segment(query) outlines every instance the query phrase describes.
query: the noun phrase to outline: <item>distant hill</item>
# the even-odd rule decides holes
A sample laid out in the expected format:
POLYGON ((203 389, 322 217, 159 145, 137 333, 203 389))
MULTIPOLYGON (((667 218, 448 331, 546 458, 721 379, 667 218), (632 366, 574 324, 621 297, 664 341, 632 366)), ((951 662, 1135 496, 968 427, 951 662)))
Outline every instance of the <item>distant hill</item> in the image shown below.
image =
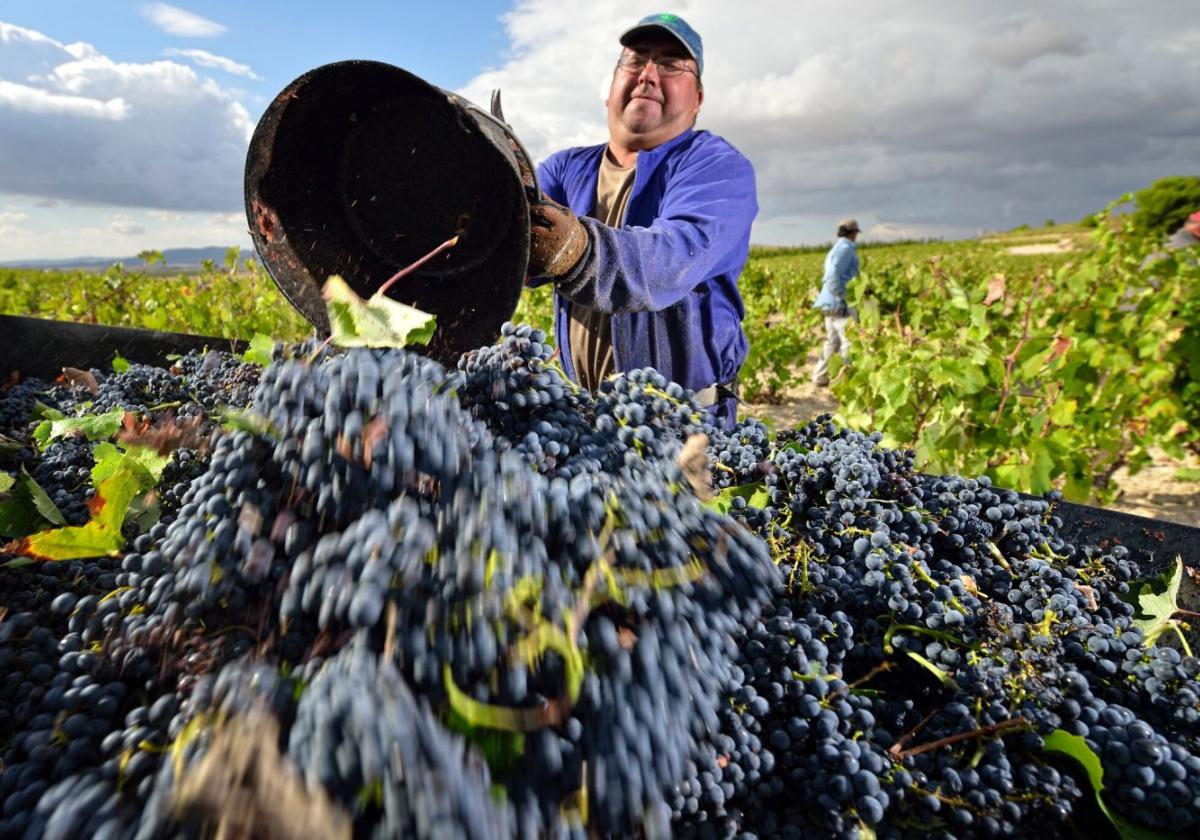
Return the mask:
MULTIPOLYGON (((127 269, 135 269, 146 264, 136 256, 122 257, 79 257, 66 259, 17 260, 0 262, 0 268, 37 268, 49 270, 103 270, 120 261, 127 269)), ((227 247, 212 246, 195 248, 172 248, 162 250, 165 262, 153 266, 154 273, 200 269, 205 259, 211 260, 218 266, 223 266, 227 247)), ((239 262, 249 258, 258 258, 252 249, 241 249, 239 262)))

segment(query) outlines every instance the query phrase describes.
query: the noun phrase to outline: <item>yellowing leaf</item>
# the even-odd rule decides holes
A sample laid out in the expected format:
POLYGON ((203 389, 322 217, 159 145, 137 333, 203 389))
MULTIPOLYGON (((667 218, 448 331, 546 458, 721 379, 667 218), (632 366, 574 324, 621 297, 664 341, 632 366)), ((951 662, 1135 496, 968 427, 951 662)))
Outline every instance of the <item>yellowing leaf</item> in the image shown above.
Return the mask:
POLYGON ((103 481, 88 504, 91 517, 87 524, 43 531, 12 542, 4 547, 4 553, 20 555, 36 561, 51 561, 119 555, 126 545, 121 527, 131 502, 141 489, 141 480, 134 470, 120 470, 103 481))
POLYGON ((1078 405, 1077 400, 1073 399, 1060 398, 1051 408, 1049 414, 1050 418, 1054 424, 1063 427, 1069 427, 1073 421, 1078 405))

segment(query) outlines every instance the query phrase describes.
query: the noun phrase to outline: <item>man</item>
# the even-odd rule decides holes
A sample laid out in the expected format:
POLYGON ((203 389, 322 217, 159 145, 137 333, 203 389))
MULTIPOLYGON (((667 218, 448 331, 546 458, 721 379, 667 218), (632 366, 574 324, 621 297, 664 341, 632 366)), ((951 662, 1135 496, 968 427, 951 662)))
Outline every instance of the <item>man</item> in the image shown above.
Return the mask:
MULTIPOLYGON (((1145 257, 1139 267, 1143 270, 1148 269, 1156 263, 1170 256, 1171 252, 1186 251, 1200 244, 1200 210, 1189 215, 1184 221, 1183 225, 1172 233, 1165 242, 1162 249, 1153 251, 1145 257)), ((1199 258, 1186 252, 1179 257, 1187 262, 1195 263, 1199 258)))
POLYGON ((607 144, 566 149, 540 164, 536 179, 548 200, 531 206, 530 281, 555 283, 555 336, 565 371, 588 390, 615 373, 649 366, 694 392, 717 424, 730 428, 737 420, 736 377, 749 348, 740 323, 745 309, 736 283, 748 256, 751 224, 758 210, 753 169, 748 160, 723 138, 694 128, 704 97, 702 40, 679 16, 659 13, 642 19, 619 38, 622 48, 606 102, 610 135, 607 144))
POLYGON ((844 362, 849 360, 849 344, 844 331, 852 316, 846 300, 846 289, 849 282, 859 275, 860 265, 856 249, 856 241, 860 231, 858 224, 854 219, 845 219, 838 224, 836 241, 826 256, 821 290, 814 306, 824 311, 827 339, 820 359, 812 375, 813 384, 819 387, 826 387, 829 383, 829 363, 835 353, 840 353, 844 362))
POLYGON ((1173 233, 1166 243, 1167 250, 1179 250, 1194 247, 1200 243, 1200 210, 1188 216, 1181 227, 1173 233))

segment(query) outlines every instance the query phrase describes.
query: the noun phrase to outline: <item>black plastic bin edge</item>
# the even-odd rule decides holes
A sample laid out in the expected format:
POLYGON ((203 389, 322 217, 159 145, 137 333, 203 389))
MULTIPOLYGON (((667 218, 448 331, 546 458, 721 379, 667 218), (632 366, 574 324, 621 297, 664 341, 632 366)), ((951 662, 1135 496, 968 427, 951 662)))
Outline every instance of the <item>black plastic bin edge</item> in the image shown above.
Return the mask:
POLYGON ((76 323, 23 316, 0 315, 0 376, 7 380, 14 371, 24 378, 55 379, 64 367, 109 369, 114 356, 119 355, 130 362, 161 366, 169 366, 169 356, 186 354, 191 351, 216 350, 243 352, 248 342, 232 339, 161 331, 76 323))
MULTIPOLYGON (((1103 548, 1110 548, 1115 545, 1124 545, 1134 556, 1144 573, 1156 574, 1179 557, 1188 568, 1200 568, 1200 528, 1173 522, 1134 515, 1119 511, 1063 501, 1056 504, 1055 511, 1063 523, 1059 533, 1066 541, 1076 546, 1093 545, 1103 548)), ((1027 498, 1035 498, 1025 494, 1020 494, 1027 498)))

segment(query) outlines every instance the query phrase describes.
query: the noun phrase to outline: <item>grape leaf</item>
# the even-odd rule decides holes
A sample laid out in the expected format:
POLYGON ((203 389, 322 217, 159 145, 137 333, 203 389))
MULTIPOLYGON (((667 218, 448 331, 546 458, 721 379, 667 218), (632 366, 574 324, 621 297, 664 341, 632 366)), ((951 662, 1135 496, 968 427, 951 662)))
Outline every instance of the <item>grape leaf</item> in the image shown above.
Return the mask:
POLYGON ((36 532, 49 525, 65 525, 65 519, 53 502, 32 476, 22 467, 20 475, 16 476, 10 488, 10 496, 0 503, 0 534, 17 537, 36 532))
POLYGON ((16 479, 11 475, 7 473, 0 473, 0 493, 6 493, 14 486, 16 479))
POLYGON ((504 732, 480 727, 474 727, 452 709, 447 714, 446 724, 447 728, 462 735, 476 745, 483 754, 493 772, 503 772, 514 767, 525 752, 525 735, 521 733, 504 732))
POLYGON ((15 454, 21 450, 22 444, 18 441, 0 433, 0 456, 7 456, 15 454))
POLYGON ((62 514, 54 503, 33 477, 28 474, 22 466, 22 475, 19 480, 26 489, 34 506, 43 519, 56 525, 65 525, 66 521, 62 514))
POLYGON ((907 655, 922 667, 931 673, 946 689, 957 690, 959 686, 951 674, 943 670, 927 658, 914 651, 905 649, 901 652, 907 655))
POLYGON ((1142 581, 1136 588, 1131 587, 1128 595, 1123 599, 1135 606, 1136 610, 1132 620, 1141 630, 1144 638, 1149 642, 1158 636, 1164 631, 1179 608, 1177 600, 1183 573, 1183 564, 1181 558, 1177 556, 1174 563, 1159 576, 1142 581))
POLYGON ((140 446, 129 446, 123 450, 111 443, 104 442, 97 445, 92 452, 95 462, 91 475, 94 486, 99 486, 103 480, 123 469, 132 470, 136 473, 139 469, 144 471, 144 475, 138 475, 144 489, 157 484, 165 467, 170 461, 172 457, 160 455, 152 449, 140 446))
POLYGON ((386 297, 375 295, 366 300, 359 297, 340 276, 331 275, 323 288, 330 324, 333 344, 343 347, 403 347, 415 344, 426 344, 431 339, 436 326, 435 316, 386 297))
POLYGON ((122 524, 132 501, 142 488, 144 468, 131 467, 117 471, 102 482, 88 504, 91 517, 84 526, 71 526, 48 530, 23 537, 4 546, 4 553, 19 555, 37 561, 53 561, 117 555, 125 548, 125 538, 122 532, 122 524))
POLYGON ((1081 736, 1068 733, 1063 730, 1056 730, 1044 738, 1044 751, 1061 754, 1075 760, 1084 770, 1100 809, 1109 820, 1122 840, 1182 840, 1182 836, 1171 832, 1140 826, 1108 807, 1102 796, 1103 787, 1103 769, 1100 759, 1081 736))
POLYGON ((264 416, 250 409, 235 409, 227 408, 217 411, 216 418, 223 428, 228 431, 245 431, 254 435, 279 437, 283 434, 264 416))
POLYGON ((33 407, 32 414, 34 419, 53 420, 61 419, 67 417, 64 413, 39 401, 35 401, 33 407))
POLYGON ((79 431, 89 440, 105 440, 113 437, 122 426, 125 413, 124 409, 118 407, 104 414, 79 417, 67 417, 43 421, 34 429, 33 436, 40 450, 44 450, 51 441, 79 431))
POLYGON ((240 357, 244 363, 253 364, 265 367, 270 364, 274 350, 275 340, 269 336, 257 332, 251 340, 247 349, 240 357))
POLYGON ((118 353, 114 355, 111 365, 114 374, 120 374, 125 372, 131 367, 131 363, 118 353))
POLYGON ((709 501, 704 502, 705 506, 719 513, 728 513, 732 508, 734 498, 740 497, 746 499, 748 505, 758 508, 764 508, 770 504, 770 498, 764 482, 756 482, 725 488, 709 501))

